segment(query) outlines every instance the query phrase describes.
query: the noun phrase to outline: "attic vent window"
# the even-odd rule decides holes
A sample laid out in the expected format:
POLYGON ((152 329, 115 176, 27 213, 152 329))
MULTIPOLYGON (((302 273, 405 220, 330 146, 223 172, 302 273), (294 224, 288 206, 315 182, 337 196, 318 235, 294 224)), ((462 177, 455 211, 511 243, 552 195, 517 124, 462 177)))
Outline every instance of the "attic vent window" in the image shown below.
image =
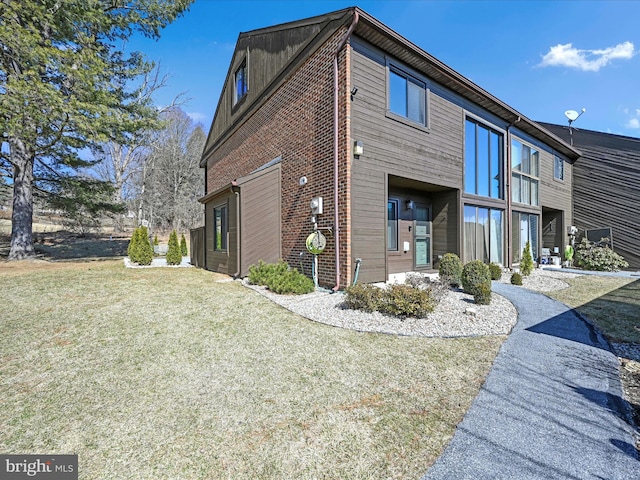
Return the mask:
POLYGON ((238 103, 247 93, 248 89, 247 82, 247 74, 246 59, 235 73, 234 78, 235 95, 234 96, 234 104, 238 103))

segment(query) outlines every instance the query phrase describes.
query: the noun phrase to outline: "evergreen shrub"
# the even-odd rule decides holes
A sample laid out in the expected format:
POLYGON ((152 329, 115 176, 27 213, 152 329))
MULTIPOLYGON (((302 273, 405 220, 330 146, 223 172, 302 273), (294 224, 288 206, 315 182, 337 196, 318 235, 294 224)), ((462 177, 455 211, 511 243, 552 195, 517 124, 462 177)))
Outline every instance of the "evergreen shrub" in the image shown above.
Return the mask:
POLYGON ((295 268, 291 269, 287 263, 282 260, 276 263, 266 263, 261 260, 257 264, 250 266, 248 279, 251 284, 266 286, 267 288, 275 293, 284 294, 302 294, 309 293, 315 290, 315 286, 313 280, 301 273, 295 268))
POLYGON ((382 303, 383 289, 370 284, 365 284, 363 283, 345 287, 345 303, 348 309, 360 310, 371 313, 378 310, 382 303))
POLYGON ((473 260, 464 265, 461 278, 462 287, 465 293, 475 296, 481 285, 486 284, 491 290, 491 274, 488 266, 479 260, 473 260))
POLYGON ((143 226, 139 226, 134 232, 127 249, 128 256, 131 261, 139 265, 151 265, 153 258, 153 248, 149 240, 149 236, 147 228, 143 226))
POLYGON ((514 272, 511 277, 511 279, 510 281, 512 285, 516 285, 521 286, 522 284, 522 276, 520 273, 516 272, 514 272))
POLYGON ((527 241, 524 249, 520 263, 520 271, 523 276, 528 276, 532 273, 534 265, 530 247, 530 243, 527 241))
POLYGON ((430 288, 419 288, 406 284, 394 284, 382 289, 370 284, 356 284, 345 289, 345 303, 347 308, 371 312, 377 311, 389 315, 402 318, 407 317, 421 318, 434 310, 437 302, 430 288))
POLYGON ((182 256, 179 245, 176 231, 174 229, 170 235, 168 245, 168 250, 166 256, 166 261, 168 265, 179 265, 182 260, 182 256))
POLYGON ((491 279, 492 280, 500 280, 502 276, 502 268, 501 266, 493 262, 489 264, 491 279))
POLYGON ((441 281, 448 284, 453 287, 457 287, 461 285, 461 278, 463 267, 462 262, 456 254, 450 253, 446 253, 441 260, 439 268, 439 274, 441 281))
POLYGON ((181 235, 180 244, 180 248, 182 256, 187 256, 188 254, 187 244, 186 241, 184 234, 181 235))
POLYGON ((608 239, 604 238, 599 243, 591 242, 587 239, 583 238, 580 243, 576 246, 575 253, 577 265, 588 270, 601 271, 618 271, 629 266, 628 262, 621 256, 608 247, 608 239))
POLYGON ((484 283, 479 285, 479 286, 474 294, 474 300, 476 304, 483 305, 489 305, 491 301, 491 284, 484 283))
POLYGON ((158 246, 159 244, 159 242, 157 234, 154 237, 153 244, 154 246, 158 246))

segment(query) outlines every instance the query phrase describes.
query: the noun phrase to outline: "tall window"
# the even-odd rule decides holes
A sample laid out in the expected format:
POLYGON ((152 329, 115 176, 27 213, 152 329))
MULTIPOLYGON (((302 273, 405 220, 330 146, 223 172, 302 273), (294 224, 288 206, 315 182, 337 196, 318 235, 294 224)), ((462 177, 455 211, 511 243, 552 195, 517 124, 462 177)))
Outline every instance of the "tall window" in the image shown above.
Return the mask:
POLYGON ((564 181, 564 160, 560 157, 556 155, 555 157, 554 164, 554 177, 555 179, 560 181, 564 181))
POLYGON ((235 91, 234 100, 234 104, 236 103, 245 96, 248 90, 247 83, 247 71, 246 64, 247 66, 246 59, 245 60, 235 73, 234 78, 234 87, 235 91))
POLYGON ((466 263, 472 260, 480 260, 486 263, 493 262, 500 264, 504 264, 503 251, 503 247, 504 243, 503 238, 504 224, 503 217, 503 210, 465 205, 464 210, 464 242, 463 261, 466 263))
POLYGON ((388 200, 387 237, 387 250, 392 251, 398 251, 398 200, 388 200))
POLYGON ((538 256, 538 234, 539 216, 531 214, 516 212, 512 212, 512 249, 513 263, 519 263, 522 257, 522 253, 525 247, 527 242, 529 242, 532 256, 535 261, 538 256))
POLYGON ((426 87, 425 83, 408 75, 401 71, 394 68, 389 68, 389 110, 393 113, 407 118, 421 125, 426 125, 426 87))
POLYGON ((512 201, 518 203, 535 206, 539 206, 539 152, 533 148, 514 139, 512 142, 512 201))
POLYGON ((228 230, 227 215, 227 205, 223 205, 214 208, 214 250, 227 250, 227 234, 228 230))
POLYGON ((503 135, 471 119, 467 119, 465 125, 465 192, 486 197, 504 199, 503 190, 502 172, 503 158, 503 135))

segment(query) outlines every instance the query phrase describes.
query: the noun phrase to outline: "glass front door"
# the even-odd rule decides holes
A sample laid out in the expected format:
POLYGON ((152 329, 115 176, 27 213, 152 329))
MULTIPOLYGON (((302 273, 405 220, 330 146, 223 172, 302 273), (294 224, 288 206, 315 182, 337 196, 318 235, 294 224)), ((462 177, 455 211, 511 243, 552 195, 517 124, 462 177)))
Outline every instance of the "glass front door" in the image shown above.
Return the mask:
POLYGON ((416 270, 421 269, 430 269, 432 266, 431 241, 431 209, 427 206, 416 204, 414 218, 414 238, 415 266, 416 270))

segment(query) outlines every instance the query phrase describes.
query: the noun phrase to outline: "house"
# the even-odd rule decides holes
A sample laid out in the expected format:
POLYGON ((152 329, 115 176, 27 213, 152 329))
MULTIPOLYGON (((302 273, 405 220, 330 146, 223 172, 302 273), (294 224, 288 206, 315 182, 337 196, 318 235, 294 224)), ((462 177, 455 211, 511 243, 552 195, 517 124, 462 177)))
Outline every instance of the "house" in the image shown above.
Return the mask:
POLYGON ((614 251, 623 256, 631 268, 640 269, 640 169, 640 139, 578 128, 545 123, 541 123, 544 127, 580 150, 583 155, 573 168, 573 208, 574 222, 580 236, 589 231, 594 233, 595 240, 610 229, 614 251))
POLYGON ((250 264, 283 260, 317 278, 320 285, 340 289, 353 282, 358 267, 358 282, 385 281, 395 274, 412 271, 427 272, 437 269, 439 260, 447 251, 457 253, 465 262, 474 259, 516 266, 528 240, 536 258, 545 247, 563 249, 568 240, 565 229, 572 224, 572 168, 580 153, 552 132, 532 121, 357 7, 240 34, 200 163, 206 169, 204 247, 204 268, 236 276, 246 276, 250 264), (323 252, 315 260, 305 247, 306 238, 317 228, 327 241, 323 252), (562 165, 564 179, 553 178, 558 165, 562 165), (555 224, 555 229, 543 232, 542 225, 555 224))

